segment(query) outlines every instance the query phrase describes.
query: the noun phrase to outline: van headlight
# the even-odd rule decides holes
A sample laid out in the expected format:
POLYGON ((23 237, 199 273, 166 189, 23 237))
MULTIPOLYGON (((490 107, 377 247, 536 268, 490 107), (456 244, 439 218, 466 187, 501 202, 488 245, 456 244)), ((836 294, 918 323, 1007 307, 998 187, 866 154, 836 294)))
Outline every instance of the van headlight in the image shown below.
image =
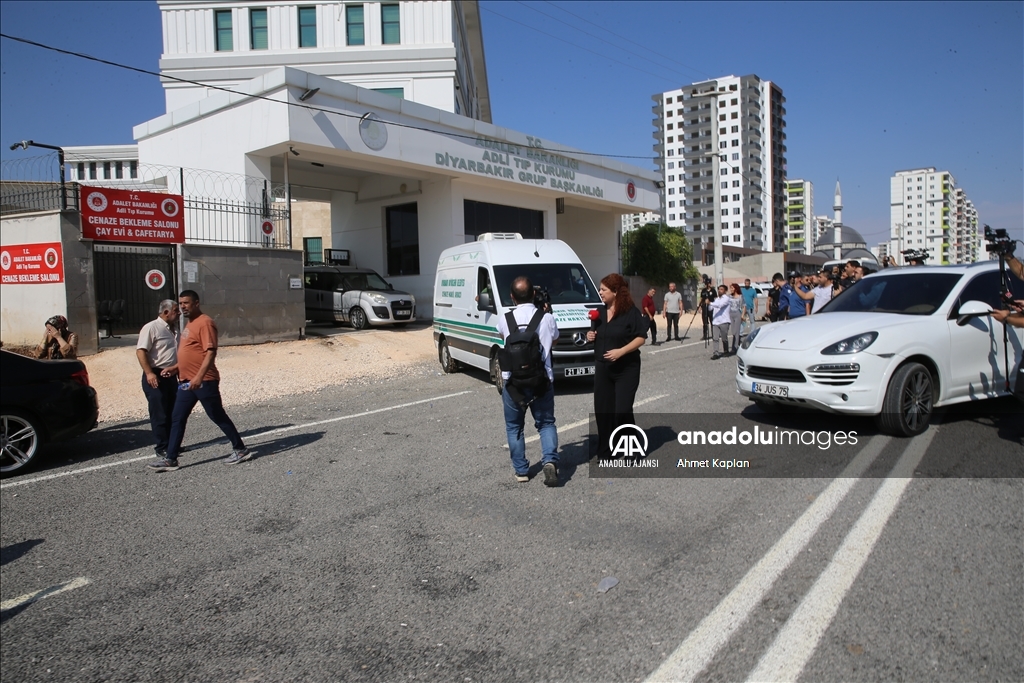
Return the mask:
POLYGON ((374 303, 380 305, 386 305, 388 302, 388 298, 381 294, 373 293, 369 293, 365 295, 374 303))
POLYGON ((744 340, 740 345, 742 349, 748 349, 755 338, 761 330, 761 328, 756 328, 750 333, 746 336, 744 340))
POLYGON ((824 355, 843 355, 857 353, 866 349, 877 339, 878 333, 872 331, 844 339, 829 346, 823 349, 820 353, 824 355))

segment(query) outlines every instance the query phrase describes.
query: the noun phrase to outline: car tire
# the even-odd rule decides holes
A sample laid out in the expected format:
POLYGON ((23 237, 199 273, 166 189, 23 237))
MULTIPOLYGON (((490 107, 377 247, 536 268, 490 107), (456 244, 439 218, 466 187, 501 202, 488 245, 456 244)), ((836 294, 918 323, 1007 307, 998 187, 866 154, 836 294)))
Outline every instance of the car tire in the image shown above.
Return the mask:
POLYGON ((361 307, 357 306, 350 310, 349 320, 354 330, 362 330, 368 328, 368 319, 365 313, 361 307))
POLYGON ((883 402, 882 411, 876 418, 879 429, 884 433, 900 437, 916 436, 926 430, 932 417, 935 392, 934 380, 929 370, 923 364, 911 362, 899 367, 890 379, 883 402))
POLYGON ((500 368, 497 352, 495 352, 491 355, 489 367, 490 379, 494 383, 499 395, 503 394, 504 386, 504 380, 500 368))
POLYGON ((446 374, 451 374, 457 372, 459 367, 458 364, 451 355, 450 348, 446 338, 442 338, 439 343, 438 350, 438 355, 442 370, 446 374))
POLYGON ((43 433, 37 420, 19 411, 11 411, 5 410, 0 418, 0 436, 3 442, 0 453, 0 474, 5 476, 25 470, 33 461, 38 454, 43 444, 43 433))

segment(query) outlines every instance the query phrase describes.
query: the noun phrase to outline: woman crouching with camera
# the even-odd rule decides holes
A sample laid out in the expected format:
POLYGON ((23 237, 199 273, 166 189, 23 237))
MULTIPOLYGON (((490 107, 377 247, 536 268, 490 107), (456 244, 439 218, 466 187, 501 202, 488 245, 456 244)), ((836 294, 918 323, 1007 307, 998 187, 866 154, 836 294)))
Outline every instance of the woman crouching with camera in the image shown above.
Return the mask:
POLYGON ((597 317, 593 322, 595 326, 587 335, 587 339, 595 344, 594 410, 598 433, 598 457, 607 458, 612 454, 608 439, 619 425, 634 423, 633 406, 640 379, 641 363, 640 347, 645 343, 649 324, 632 300, 627 281, 618 274, 612 273, 601 280, 598 293, 606 308, 605 315, 597 317))

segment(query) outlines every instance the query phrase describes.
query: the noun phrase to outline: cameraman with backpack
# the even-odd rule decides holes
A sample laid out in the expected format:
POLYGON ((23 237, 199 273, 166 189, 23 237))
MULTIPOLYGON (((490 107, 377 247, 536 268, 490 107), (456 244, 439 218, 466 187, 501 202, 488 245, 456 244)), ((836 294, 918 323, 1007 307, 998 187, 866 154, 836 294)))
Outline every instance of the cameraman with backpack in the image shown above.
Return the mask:
POLYGON ((535 291, 528 277, 518 277, 512 283, 510 292, 516 307, 497 320, 497 328, 505 342, 504 347, 499 353, 499 361, 505 386, 502 393, 509 450, 517 482, 528 482, 530 465, 525 453, 524 426, 527 408, 531 410, 540 438, 545 486, 558 485, 558 442, 554 413, 554 393, 551 349, 560 334, 553 316, 534 304, 535 291))

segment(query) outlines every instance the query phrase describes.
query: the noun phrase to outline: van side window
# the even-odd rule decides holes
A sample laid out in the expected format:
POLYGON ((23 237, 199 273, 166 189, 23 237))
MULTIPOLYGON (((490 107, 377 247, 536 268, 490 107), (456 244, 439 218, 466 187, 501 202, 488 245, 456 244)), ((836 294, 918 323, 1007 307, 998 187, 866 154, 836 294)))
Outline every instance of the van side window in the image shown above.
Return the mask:
POLYGON ((306 273, 304 277, 305 281, 305 288, 313 290, 321 290, 320 273, 313 273, 306 273))
POLYGON ((490 282, 489 274, 487 269, 483 267, 478 268, 477 289, 477 295, 484 293, 493 294, 490 282))

